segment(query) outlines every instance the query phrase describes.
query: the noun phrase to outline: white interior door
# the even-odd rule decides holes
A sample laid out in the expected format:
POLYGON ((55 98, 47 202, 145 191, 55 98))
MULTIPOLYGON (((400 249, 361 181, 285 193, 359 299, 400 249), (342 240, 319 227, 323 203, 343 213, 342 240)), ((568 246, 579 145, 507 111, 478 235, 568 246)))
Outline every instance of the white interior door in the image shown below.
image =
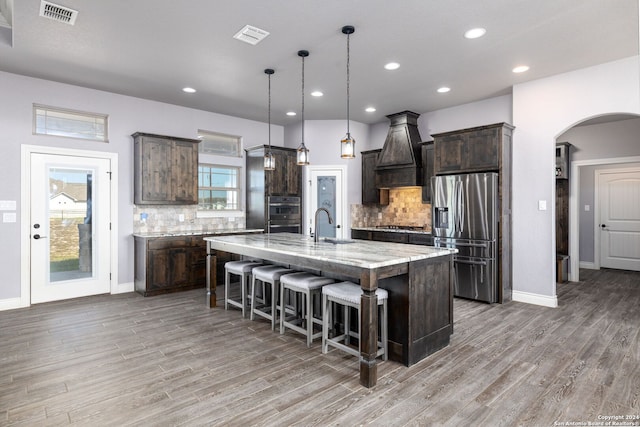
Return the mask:
POLYGON ((310 230, 315 230, 315 213, 318 208, 326 208, 330 213, 333 220, 333 224, 329 224, 327 215, 323 212, 319 213, 318 218, 318 232, 320 237, 327 237, 344 238, 344 213, 345 202, 343 198, 345 194, 343 186, 343 170, 334 168, 311 167, 309 172, 310 182, 309 218, 310 230))
POLYGON ((598 177, 600 246, 600 267, 640 271, 640 170, 633 171, 609 171, 600 173, 598 177))
POLYGON ((110 159, 36 153, 31 153, 30 162, 30 247, 31 303, 36 303, 73 298, 110 292, 110 170, 110 159))

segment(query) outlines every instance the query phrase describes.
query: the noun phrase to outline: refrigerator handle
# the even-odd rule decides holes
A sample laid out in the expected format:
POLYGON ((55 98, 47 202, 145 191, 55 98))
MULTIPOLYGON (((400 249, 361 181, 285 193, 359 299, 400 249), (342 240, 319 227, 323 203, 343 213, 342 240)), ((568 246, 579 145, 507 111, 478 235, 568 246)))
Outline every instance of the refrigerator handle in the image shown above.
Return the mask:
POLYGON ((463 232, 462 228, 464 211, 462 205, 462 182, 456 182, 455 197, 456 201, 455 226, 457 232, 463 232))

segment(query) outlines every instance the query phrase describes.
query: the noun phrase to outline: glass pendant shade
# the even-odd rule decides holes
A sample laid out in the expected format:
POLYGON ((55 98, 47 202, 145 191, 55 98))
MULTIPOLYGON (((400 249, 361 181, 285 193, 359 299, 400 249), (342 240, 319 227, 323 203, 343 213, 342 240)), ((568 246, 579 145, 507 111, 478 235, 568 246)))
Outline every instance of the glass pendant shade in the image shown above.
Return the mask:
POLYGON ((350 133, 347 133, 344 139, 341 140, 341 158, 347 159, 351 159, 355 158, 355 140, 351 137, 350 133))
POLYGON ((309 150, 305 147, 304 142, 298 147, 297 152, 297 165, 309 165, 309 150))
POLYGON ((275 170, 275 157, 272 152, 270 150, 266 151, 266 152, 264 156, 264 170, 275 170))

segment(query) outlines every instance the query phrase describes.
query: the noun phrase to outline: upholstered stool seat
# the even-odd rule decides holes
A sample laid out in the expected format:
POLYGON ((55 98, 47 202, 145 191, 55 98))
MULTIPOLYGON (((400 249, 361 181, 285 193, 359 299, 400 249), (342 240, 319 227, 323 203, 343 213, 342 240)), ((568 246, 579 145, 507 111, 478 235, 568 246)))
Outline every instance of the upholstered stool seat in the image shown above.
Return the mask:
POLYGON ((265 266, 254 267, 252 271, 251 294, 251 313, 250 318, 254 321, 254 314, 265 318, 271 320, 271 327, 274 331, 277 317, 277 305, 280 293, 280 280, 283 275, 294 273, 295 271, 282 266, 274 265, 263 265, 265 266), (258 287, 262 287, 263 305, 257 305, 257 297, 258 287), (270 284, 270 298, 267 298, 267 290, 265 284, 270 284))
POLYGON ((247 260, 240 260, 238 261, 230 261, 225 263, 225 310, 228 310, 228 306, 231 305, 241 308, 243 317, 244 317, 247 307, 247 288, 253 268, 263 265, 259 262, 247 260), (240 276, 240 291, 241 299, 238 301, 230 298, 231 278, 232 275, 240 276))
MULTIPOLYGON (((361 330, 360 319, 360 310, 362 291, 360 286, 351 282, 341 282, 322 287, 323 310, 322 352, 327 353, 329 345, 335 347, 348 353, 356 356, 360 356, 360 334, 361 330), (329 338, 329 331, 331 323, 331 307, 332 303, 339 304, 344 306, 344 314, 343 318, 344 330, 343 334, 329 338), (351 331, 349 307, 357 309, 358 328, 356 332, 351 331), (350 345, 350 337, 354 337, 358 339, 358 347, 357 349, 350 345)), ((382 355, 383 360, 387 360, 388 352, 387 304, 388 296, 388 292, 384 289, 378 288, 376 291, 377 302, 378 308, 382 310, 379 316, 380 325, 377 357, 382 355)))
POLYGON ((307 336, 307 346, 310 346, 314 338, 318 338, 322 336, 322 332, 314 333, 314 323, 321 326, 322 322, 314 317, 313 306, 313 300, 315 296, 320 296, 322 287, 334 282, 334 280, 326 277, 319 276, 305 272, 299 272, 282 276, 280 280, 280 295, 282 300, 281 304, 282 306, 280 320, 280 333, 284 334, 286 327, 307 336), (287 291, 293 293, 295 298, 296 294, 303 296, 302 308, 302 312, 301 316, 294 316, 294 319, 288 319, 284 305, 284 296, 287 291))

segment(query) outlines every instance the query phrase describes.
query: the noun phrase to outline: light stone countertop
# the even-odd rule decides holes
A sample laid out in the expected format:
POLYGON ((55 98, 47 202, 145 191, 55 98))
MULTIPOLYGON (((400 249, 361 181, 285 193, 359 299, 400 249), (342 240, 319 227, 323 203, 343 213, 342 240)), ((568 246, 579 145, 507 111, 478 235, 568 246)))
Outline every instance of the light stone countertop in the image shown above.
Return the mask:
POLYGON ((259 233, 263 233, 264 229, 218 229, 220 230, 193 231, 155 232, 137 233, 133 233, 133 237, 150 238, 173 237, 188 236, 199 236, 222 235, 236 234, 259 233))
POLYGON ((419 245, 361 240, 342 239, 342 243, 331 243, 322 238, 317 244, 311 237, 299 234, 287 233, 274 233, 272 234, 255 234, 220 236, 208 236, 203 239, 210 243, 212 249, 219 250, 278 261, 285 261, 289 256, 293 259, 304 259, 367 269, 372 269, 416 261, 429 258, 447 256, 457 253, 457 249, 439 248, 419 245))

